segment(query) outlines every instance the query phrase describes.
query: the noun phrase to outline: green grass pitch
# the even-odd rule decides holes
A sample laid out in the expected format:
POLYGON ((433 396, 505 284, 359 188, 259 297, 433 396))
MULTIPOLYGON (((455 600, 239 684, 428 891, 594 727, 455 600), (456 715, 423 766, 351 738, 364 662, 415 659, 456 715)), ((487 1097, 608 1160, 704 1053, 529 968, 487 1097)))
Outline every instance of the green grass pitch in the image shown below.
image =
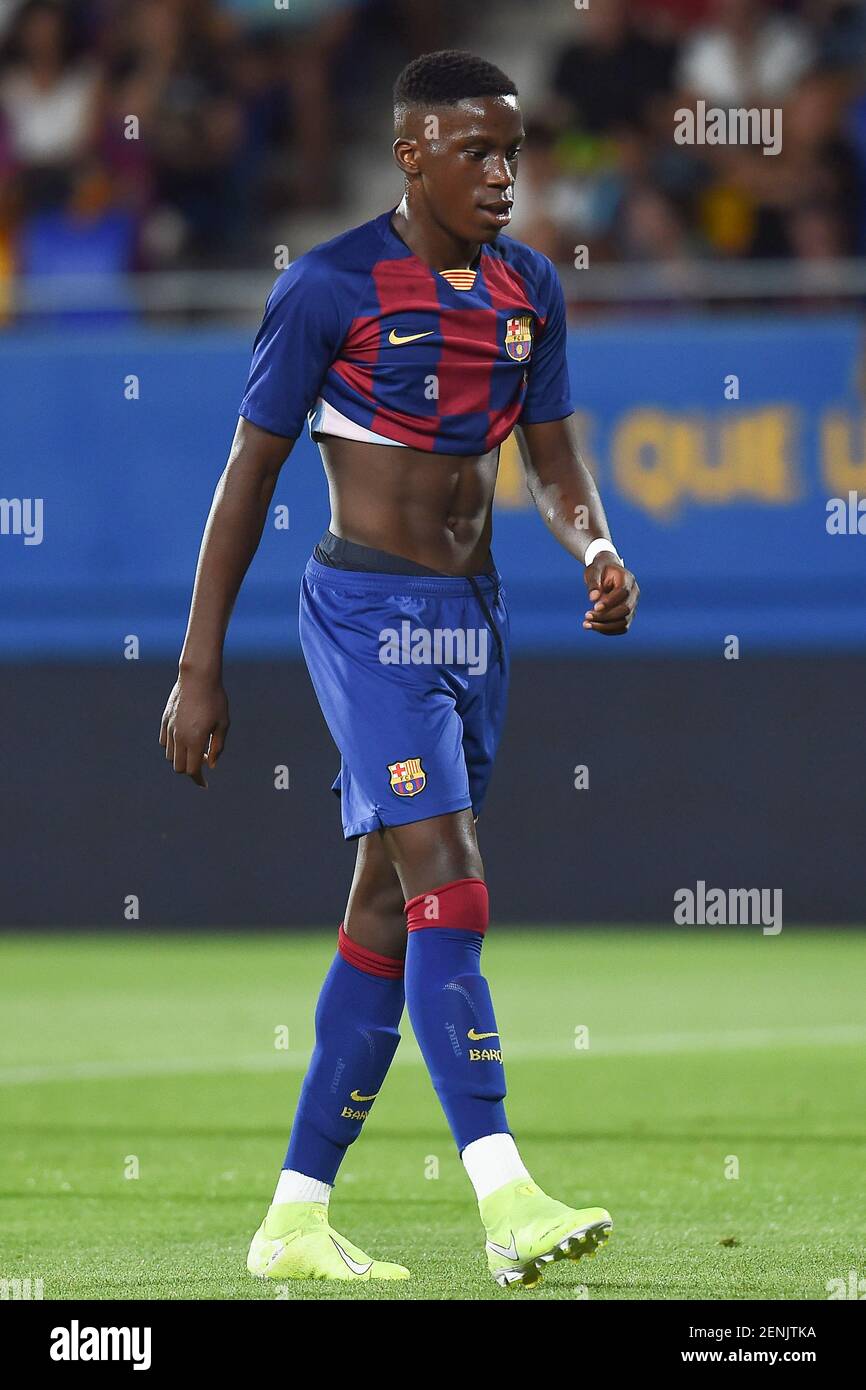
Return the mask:
POLYGON ((863 1065, 866 936, 855 932, 785 930, 775 938, 748 927, 643 931, 492 928, 484 950, 507 1062, 510 1122, 534 1178, 550 1193, 577 1206, 605 1204, 614 1216, 614 1238, 595 1260, 554 1265, 536 1292, 499 1290, 487 1275, 477 1209, 405 1018, 399 1054, 360 1141, 349 1152, 332 1199, 332 1224, 371 1253, 408 1264, 413 1281, 392 1285, 268 1284, 246 1275, 245 1251, 273 1191, 310 1045, 315 996, 335 946, 335 932, 270 934, 10 935, 0 939, 0 1099, 4 1137, 0 1178, 0 1278, 43 1279, 44 1298, 291 1299, 827 1299, 827 1280, 866 1276, 862 1193, 866 1150, 866 1069, 863 1065))

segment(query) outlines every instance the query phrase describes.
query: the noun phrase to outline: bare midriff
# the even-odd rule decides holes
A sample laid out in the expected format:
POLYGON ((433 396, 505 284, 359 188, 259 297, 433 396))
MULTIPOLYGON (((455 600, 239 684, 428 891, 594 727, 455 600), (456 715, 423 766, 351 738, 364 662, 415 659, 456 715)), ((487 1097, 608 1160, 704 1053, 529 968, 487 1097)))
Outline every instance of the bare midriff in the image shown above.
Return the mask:
POLYGON ((498 464, 499 446, 482 455, 450 456, 405 447, 380 445, 324 434, 318 439, 329 487, 332 532, 345 540, 382 550, 450 575, 461 576, 482 573, 488 560, 492 530, 492 504, 498 464))

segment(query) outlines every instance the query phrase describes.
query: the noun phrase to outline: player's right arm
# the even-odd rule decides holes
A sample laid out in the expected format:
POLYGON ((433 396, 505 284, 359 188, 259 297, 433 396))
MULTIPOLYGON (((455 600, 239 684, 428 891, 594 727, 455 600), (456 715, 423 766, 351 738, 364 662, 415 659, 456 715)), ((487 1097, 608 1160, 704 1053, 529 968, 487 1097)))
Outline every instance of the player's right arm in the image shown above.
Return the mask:
POLYGON ((229 726, 228 703, 222 680, 223 647, 230 616, 244 577, 259 544, 279 472, 295 440, 271 433, 241 416, 226 466, 217 486, 201 543, 186 635, 180 659, 178 677, 163 714, 159 741, 176 772, 190 776, 199 786, 206 786, 202 768, 204 760, 212 768, 222 751, 229 726))
POLYGON ((190 776, 199 786, 206 786, 202 770, 203 760, 212 768, 221 754, 229 725, 228 704, 222 681, 222 653, 228 622, 243 579, 258 546, 279 472, 301 430, 346 329, 346 321, 340 277, 326 257, 313 252, 299 258, 279 277, 270 294, 256 340, 238 425, 227 465, 217 487, 201 545, 186 636, 180 660, 179 675, 163 715, 159 741, 175 771, 190 776))

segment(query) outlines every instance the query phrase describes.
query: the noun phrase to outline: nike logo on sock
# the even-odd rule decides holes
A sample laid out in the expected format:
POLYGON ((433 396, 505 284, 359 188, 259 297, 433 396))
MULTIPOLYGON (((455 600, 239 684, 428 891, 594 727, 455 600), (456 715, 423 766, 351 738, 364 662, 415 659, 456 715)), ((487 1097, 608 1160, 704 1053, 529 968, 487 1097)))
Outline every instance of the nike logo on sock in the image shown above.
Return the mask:
POLYGON ((467 1038, 470 1040, 476 1041, 499 1036, 498 1032, 484 1032, 480 1033, 471 1028, 467 1034, 467 1038))
POLYGON ((342 1248, 332 1234, 330 1237, 340 1255, 350 1270, 357 1275, 363 1275, 371 1269, 373 1261, 371 1259, 365 1266, 356 1261, 342 1248))

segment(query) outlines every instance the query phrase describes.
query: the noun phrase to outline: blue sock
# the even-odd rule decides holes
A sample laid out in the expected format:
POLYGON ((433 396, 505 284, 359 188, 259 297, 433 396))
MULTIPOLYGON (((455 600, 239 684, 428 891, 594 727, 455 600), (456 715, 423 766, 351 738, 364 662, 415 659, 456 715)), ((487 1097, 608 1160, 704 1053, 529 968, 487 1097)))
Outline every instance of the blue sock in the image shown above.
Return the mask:
POLYGON ((504 1104, 506 1089, 500 1041, 488 985, 480 970, 480 955, 487 922, 487 891, 481 879, 460 880, 409 901, 406 906, 409 927, 405 974, 406 997, 412 1026, 459 1151, 475 1140, 494 1133, 509 1133, 504 1104), (434 902, 437 914, 431 921, 425 916, 434 902))
POLYGON ((320 992, 315 1017, 316 1043, 299 1098, 284 1166, 332 1186, 347 1147, 359 1136, 375 1097, 382 1085, 400 1039, 398 1028, 405 1001, 402 961, 378 955, 346 937, 341 924, 338 951, 320 992))

